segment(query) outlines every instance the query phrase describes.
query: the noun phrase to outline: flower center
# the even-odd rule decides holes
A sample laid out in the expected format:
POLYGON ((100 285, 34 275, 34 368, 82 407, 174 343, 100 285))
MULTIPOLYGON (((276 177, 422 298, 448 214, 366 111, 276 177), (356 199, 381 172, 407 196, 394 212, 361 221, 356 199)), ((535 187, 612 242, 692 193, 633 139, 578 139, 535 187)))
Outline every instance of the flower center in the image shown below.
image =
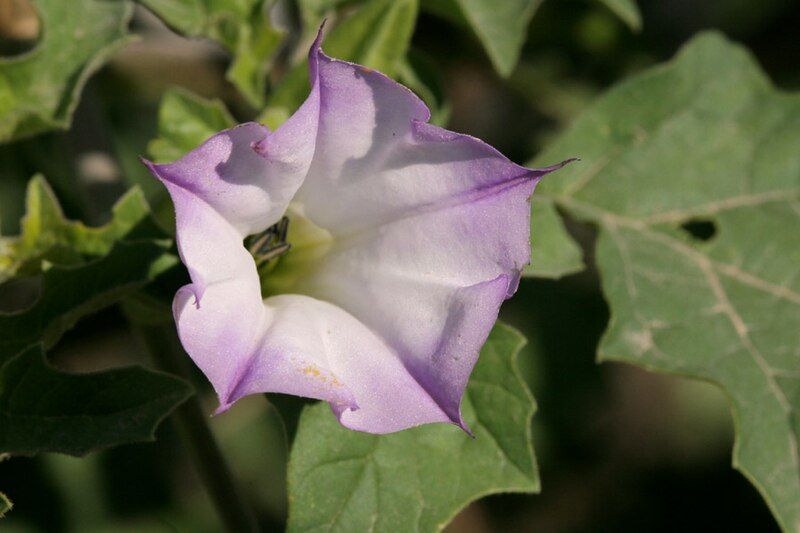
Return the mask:
POLYGON ((299 281, 311 273, 333 246, 333 238, 330 232, 318 226, 305 216, 301 205, 290 204, 286 214, 280 221, 260 234, 248 237, 245 241, 245 245, 253 256, 256 263, 261 284, 262 297, 286 293, 295 288, 299 281))
POLYGON ((292 245, 287 242, 289 220, 288 216, 284 216, 280 221, 259 234, 251 236, 246 239, 245 245, 253 256, 259 271, 269 266, 270 261, 276 260, 289 251, 292 245))

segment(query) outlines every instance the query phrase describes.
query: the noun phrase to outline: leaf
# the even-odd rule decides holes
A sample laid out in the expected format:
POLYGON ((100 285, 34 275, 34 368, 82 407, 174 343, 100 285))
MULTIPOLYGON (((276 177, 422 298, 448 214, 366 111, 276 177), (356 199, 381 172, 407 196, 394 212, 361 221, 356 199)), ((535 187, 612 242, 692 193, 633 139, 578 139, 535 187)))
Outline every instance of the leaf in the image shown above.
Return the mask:
POLYGON ((177 263, 177 258, 169 252, 168 243, 151 241, 118 242, 106 256, 79 266, 65 267, 51 266, 44 271, 40 298, 30 308, 11 314, 0 313, 0 364, 30 345, 40 342, 47 348, 51 346, 82 317, 109 305, 144 285, 177 263))
POLYGON ((640 31, 642 24, 641 15, 635 0, 598 0, 603 4, 627 24, 630 29, 634 31, 640 31))
POLYGON ((208 37, 220 43, 233 57, 233 61, 225 75, 242 93, 253 106, 261 107, 264 102, 267 70, 282 41, 283 33, 271 25, 268 12, 273 4, 271 0, 175 0, 139 0, 178 32, 195 37, 208 37))
POLYGON ((539 486, 538 471, 531 446, 530 419, 535 409, 534 402, 516 369, 516 357, 525 339, 510 327, 499 325, 491 333, 473 373, 462 406, 465 418, 476 433, 473 440, 456 427, 439 424, 424 426, 388 435, 374 435, 346 430, 338 424, 327 405, 318 404, 303 411, 289 464, 289 531, 439 531, 469 502, 486 495, 501 492, 538 492, 539 486))
POLYGON ((503 77, 509 76, 516 66, 522 48, 527 36, 528 26, 542 0, 504 0, 500 2, 493 0, 426 0, 425 6, 432 11, 445 17, 454 22, 465 20, 475 33, 486 51, 496 71, 503 77))
POLYGON ((112 220, 102 227, 88 227, 78 221, 70 221, 66 219, 52 190, 42 176, 38 175, 29 181, 26 196, 26 213, 21 222, 21 234, 16 237, 0 237, 0 284, 18 274, 31 275, 39 272, 43 260, 59 264, 81 264, 86 256, 98 257, 108 253, 114 243, 123 238, 133 239, 146 237, 155 238, 161 236, 149 219, 149 209, 139 189, 132 189, 119 200, 112 209, 112 220))
POLYGON ((35 177, 29 182, 26 214, 22 221, 21 236, 0 240, 2 245, 0 282, 16 274, 41 274, 40 296, 30 307, 14 313, 0 313, 0 364, 31 345, 42 341, 47 349, 82 316, 109 305, 134 290, 143 286, 178 263, 162 233, 151 222, 147 205, 138 191, 134 190, 125 195, 114 207, 112 221, 100 228, 88 228, 81 223, 65 219, 54 194, 42 177, 35 177))
POLYGON ((235 126, 235 121, 220 100, 206 100, 183 89, 173 88, 167 91, 163 97, 158 111, 158 138, 149 143, 148 152, 156 163, 171 162, 177 160, 212 136, 220 131, 235 126))
POLYGON ((528 277, 557 278, 573 273, 582 271, 584 267, 580 248, 573 242, 566 230, 562 221, 550 199, 535 193, 532 199, 531 232, 532 240, 532 254, 531 263, 524 268, 523 275, 528 277))
MULTIPOLYGON (((378 70, 391 77, 396 74, 408 50, 415 25, 418 9, 418 0, 367 0, 354 13, 330 30, 323 41, 323 48, 327 54, 338 59, 354 62, 378 70)), ((270 97, 267 108, 259 119, 272 128, 276 128, 300 106, 309 93, 308 68, 306 63, 302 62, 289 71, 270 97)))
POLYGON ((718 384, 729 397, 737 430, 732 462, 761 492, 784 531, 800 530, 800 463, 798 459, 800 393, 800 224, 800 96, 775 90, 747 52, 716 33, 705 33, 688 43, 671 63, 649 70, 613 88, 583 115, 539 160, 550 161, 579 154, 585 162, 562 170, 557 180, 545 180, 537 191, 569 213, 598 225, 597 262, 612 317, 599 349, 600 359, 627 361, 655 370, 690 376, 718 384))
POLYGON ((128 1, 88 0, 35 0, 41 22, 41 42, 30 52, 11 58, 0 57, 0 143, 37 134, 48 130, 68 128, 81 91, 89 77, 117 50, 131 40, 126 29, 133 7, 128 1))
POLYGON ((192 388, 179 378, 138 367, 132 367, 82 375, 71 375, 56 370, 48 365, 41 347, 35 346, 7 361, 0 368, 0 451, 17 454, 33 454, 41 452, 56 452, 80 456, 99 449, 127 443, 154 440, 154 432, 159 423, 178 405, 188 398, 192 388))
POLYGON ((107 446, 150 439, 160 420, 189 395, 190 388, 179 379, 138 368, 121 369, 90 375, 72 376, 48 367, 42 350, 52 345, 82 317, 109 305, 139 289, 176 264, 178 259, 170 252, 170 243, 153 238, 162 235, 149 226, 148 209, 139 192, 130 193, 116 205, 112 222, 100 228, 90 228, 65 219, 53 194, 42 178, 31 180, 28 192, 28 211, 22 223, 22 234, 14 241, 7 239, 15 253, 8 257, 20 264, 35 265, 37 271, 42 270, 40 297, 28 308, 12 313, 0 313, 0 452, 29 454, 50 451, 79 455, 107 446), (54 258, 62 264, 56 265, 48 260, 54 258))

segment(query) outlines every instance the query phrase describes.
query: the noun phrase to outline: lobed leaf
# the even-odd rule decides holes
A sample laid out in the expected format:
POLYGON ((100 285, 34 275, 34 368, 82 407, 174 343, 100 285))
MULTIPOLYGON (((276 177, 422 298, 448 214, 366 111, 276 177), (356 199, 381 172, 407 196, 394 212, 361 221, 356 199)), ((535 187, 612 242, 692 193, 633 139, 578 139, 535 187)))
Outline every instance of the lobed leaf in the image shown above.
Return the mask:
POLYGON ((41 40, 33 50, 22 55, 8 58, 0 57, 0 143, 37 134, 48 130, 68 128, 81 91, 89 77, 117 50, 130 40, 126 28, 132 12, 132 4, 124 0, 109 1, 105 0, 33 0, 40 18, 41 40))
POLYGON ((531 445, 530 419, 535 409, 535 404, 516 367, 516 357, 525 340, 517 331, 507 326, 497 325, 487 340, 469 383, 462 407, 465 418, 476 434, 473 440, 456 427, 438 424, 419 427, 388 435, 374 435, 346 430, 338 424, 327 405, 319 404, 306 408, 301 416, 289 464, 289 531, 439 531, 469 502, 486 495, 501 492, 539 492, 538 472, 531 445))
POLYGON ((178 259, 169 252, 169 243, 149 241, 130 242, 118 242, 108 254, 99 259, 77 266, 64 267, 50 266, 42 274, 41 296, 31 307, 11 314, 0 313, 0 365, 30 345, 41 342, 46 348, 51 346, 82 317, 110 305, 143 286, 176 264, 178 259))
MULTIPOLYGON (((537 192, 574 216, 598 224, 597 262, 612 318, 598 350, 601 360, 618 360, 713 382, 726 391, 737 428, 732 463, 760 490, 784 531, 800 531, 800 463, 798 459, 800 392, 800 224, 800 96, 776 91, 746 51, 715 33, 705 33, 688 43, 672 62, 640 74, 610 90, 539 158, 543 162, 578 154, 585 162, 563 169, 557 179, 544 181, 537 192)), ((554 232, 549 239, 570 242, 554 232)))
POLYGON ((47 365, 43 349, 51 346, 82 317, 128 296, 177 264, 177 259, 170 251, 170 243, 157 239, 162 235, 150 222, 147 205, 137 191, 128 194, 115 206, 113 220, 101 228, 88 228, 80 223, 66 220, 52 192, 41 177, 30 181, 27 200, 28 210, 22 222, 22 234, 15 239, 7 239, 11 267, 4 270, 4 275, 40 272, 41 286, 39 298, 29 307, 13 313, 0 313, 0 452, 26 454, 48 451, 80 455, 108 446, 151 439, 159 422, 190 394, 190 388, 181 379, 139 368, 128 368, 87 375, 71 375, 60 372, 47 365))
POLYGON ((41 452, 56 452, 79 456, 103 448, 134 442, 153 440, 156 427, 171 411, 191 394, 190 386, 179 378, 138 367, 130 367, 89 374, 72 375, 61 372, 48 365, 41 346, 34 346, 0 365, 0 451, 16 454, 33 454, 41 452))
POLYGON ((65 218, 53 191, 41 175, 36 175, 29 181, 26 196, 26 213, 21 222, 21 235, 13 237, 0 237, 0 284, 16 275, 31 275, 39 272, 43 261, 64 265, 82 264, 87 256, 98 257, 107 254, 115 242, 121 239, 156 238, 161 234, 150 221, 148 205, 139 189, 132 189, 112 207, 112 220, 102 227, 88 227, 78 221, 70 221, 65 218))

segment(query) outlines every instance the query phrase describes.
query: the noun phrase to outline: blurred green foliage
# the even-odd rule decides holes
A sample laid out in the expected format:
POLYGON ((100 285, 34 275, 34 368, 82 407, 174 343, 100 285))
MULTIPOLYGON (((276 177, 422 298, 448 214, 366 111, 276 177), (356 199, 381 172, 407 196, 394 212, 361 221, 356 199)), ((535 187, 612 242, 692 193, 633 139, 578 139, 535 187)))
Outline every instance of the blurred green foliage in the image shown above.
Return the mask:
POLYGON ((541 0, 511 0, 503 2, 495 2, 491 0, 426 0, 425 7, 457 24, 466 24, 472 29, 483 45, 496 70, 503 76, 508 76, 516 64, 527 34, 527 28, 541 0))
POLYGON ((35 176, 28 184, 26 196, 26 213, 21 222, 20 235, 12 237, 0 237, 0 284, 16 276, 28 276, 40 273, 44 264, 79 265, 85 263, 87 257, 101 257, 107 254, 116 242, 123 239, 130 240, 161 237, 160 232, 150 223, 148 206, 140 190, 132 189, 113 206, 111 222, 99 227, 88 227, 80 221, 71 221, 66 219, 51 188, 42 176, 35 176))
MULTIPOLYGON (((327 54, 338 59, 355 62, 381 71, 390 76, 395 75, 406 55, 414 28, 418 9, 417 0, 368 0, 326 33, 323 48, 327 54)), ((308 68, 304 62, 299 62, 274 89, 266 108, 259 116, 259 120, 272 128, 276 128, 297 109, 307 96, 309 91, 308 68)))
POLYGON ((633 30, 640 30, 642 25, 640 12, 634 0, 601 0, 608 8, 618 16, 633 30))
POLYGON ((275 28, 269 19, 269 10, 274 2, 270 0, 140 0, 174 29, 188 36, 211 38, 225 47, 233 58, 226 74, 253 106, 260 107, 264 102, 267 72, 281 44, 283 32, 275 28))
POLYGON ((235 126, 235 121, 220 100, 207 101, 185 90, 174 88, 164 94, 158 111, 158 137, 149 143, 147 151, 156 163, 171 162, 181 157, 217 132, 235 126))

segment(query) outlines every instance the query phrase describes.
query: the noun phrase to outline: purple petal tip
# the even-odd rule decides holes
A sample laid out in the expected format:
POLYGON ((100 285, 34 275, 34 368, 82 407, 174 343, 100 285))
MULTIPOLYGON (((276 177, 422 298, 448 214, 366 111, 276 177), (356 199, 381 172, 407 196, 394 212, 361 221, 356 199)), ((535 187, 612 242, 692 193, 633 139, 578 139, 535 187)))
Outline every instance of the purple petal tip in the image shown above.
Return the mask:
POLYGON ((541 169, 536 169, 543 175, 560 169, 573 162, 581 161, 579 157, 572 157, 558 163, 541 169))

